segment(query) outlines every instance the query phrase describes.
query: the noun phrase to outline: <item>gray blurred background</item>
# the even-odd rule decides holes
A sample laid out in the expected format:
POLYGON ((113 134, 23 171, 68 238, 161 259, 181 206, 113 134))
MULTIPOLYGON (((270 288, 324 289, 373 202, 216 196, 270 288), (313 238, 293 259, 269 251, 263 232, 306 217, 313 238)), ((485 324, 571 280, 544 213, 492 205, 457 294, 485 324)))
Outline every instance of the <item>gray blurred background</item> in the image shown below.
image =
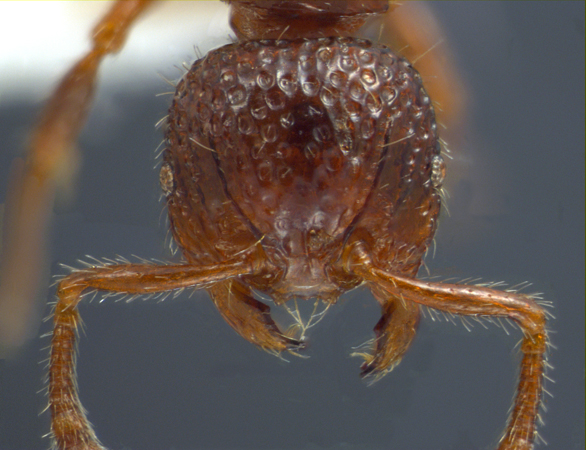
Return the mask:
MULTIPOLYGON (((95 301, 80 308, 87 329, 81 338, 78 370, 81 398, 100 439, 111 449, 287 449, 336 449, 463 450, 495 448, 515 389, 520 332, 476 325, 471 333, 450 323, 423 320, 415 343, 400 365, 382 381, 368 388, 358 377, 360 360, 348 357, 353 348, 369 339, 380 312, 367 291, 357 290, 344 297, 310 335, 309 359, 290 357, 287 363, 260 351, 241 339, 225 324, 204 292, 163 302, 135 300, 131 304, 95 301)), ((540 429, 551 450, 584 449, 584 2, 438 2, 431 5, 445 29, 460 72, 470 91, 469 126, 452 149, 456 162, 449 167, 450 215, 442 214, 435 257, 425 260, 433 276, 534 283, 526 292, 538 291, 555 303, 552 340, 557 348, 550 356, 555 384, 548 383, 546 426, 540 429)), ((80 143, 85 158, 73 201, 57 206, 51 241, 52 274, 64 273, 57 262, 73 265, 86 254, 103 257, 139 255, 148 258, 170 258, 164 244, 166 232, 153 153, 162 137, 153 125, 166 114, 169 97, 155 95, 169 90, 158 74, 174 79, 181 73, 171 66, 193 59, 195 43, 203 51, 227 41, 228 29, 223 8, 203 2, 183 2, 179 5, 163 5, 138 25, 126 51, 107 62, 101 74, 102 88, 80 143)), ((4 202, 9 162, 18 155, 37 112, 56 80, 84 48, 86 36, 98 12, 77 6, 60 19, 31 11, 11 9, 9 1, 0 3, 0 28, 13 27, 0 46, 0 202, 4 202), (46 18, 57 21, 47 28, 46 18)), ((0 362, 0 450, 47 449, 48 413, 39 415, 46 403, 41 390, 47 339, 34 339, 13 359, 0 362)), ((50 329, 44 322, 38 335, 50 329)))

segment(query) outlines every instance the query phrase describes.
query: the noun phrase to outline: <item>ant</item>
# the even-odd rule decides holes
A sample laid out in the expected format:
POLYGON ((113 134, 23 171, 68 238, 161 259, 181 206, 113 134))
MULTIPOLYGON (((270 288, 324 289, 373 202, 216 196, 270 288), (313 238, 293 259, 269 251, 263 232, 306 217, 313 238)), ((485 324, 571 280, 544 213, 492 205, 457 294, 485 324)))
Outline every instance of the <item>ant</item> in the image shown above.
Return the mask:
MULTIPOLYGON (((77 302, 94 291, 117 292, 133 296, 204 287, 227 322, 245 339, 270 353, 299 352, 305 347, 305 323, 300 322, 297 330, 283 332, 271 318, 269 307, 256 298, 256 291, 268 296, 279 306, 296 299, 316 299, 327 308, 343 293, 363 284, 369 287, 382 309, 373 348, 363 354, 362 377, 377 381, 399 363, 415 335, 422 305, 448 314, 484 318, 507 318, 517 323, 523 332, 521 372, 517 395, 499 449, 532 449, 535 437, 547 345, 546 314, 533 296, 476 285, 436 283, 419 280, 415 277, 436 230, 445 172, 434 109, 419 76, 408 61, 386 47, 352 37, 366 17, 387 12, 388 2, 265 2, 233 1, 231 25, 240 41, 212 51, 196 62, 179 83, 166 123, 166 145, 159 177, 169 213, 172 234, 186 261, 180 264, 133 264, 128 262, 94 265, 74 272, 58 282, 49 370, 49 407, 52 418, 52 432, 58 449, 102 448, 88 421, 77 394, 74 349, 79 318, 77 302)), ((132 23, 152 3, 147 1, 118 1, 95 29, 94 49, 73 67, 53 96, 33 138, 32 148, 41 149, 29 161, 28 171, 42 180, 56 153, 67 150, 84 123, 100 61, 105 55, 119 50, 132 23)))

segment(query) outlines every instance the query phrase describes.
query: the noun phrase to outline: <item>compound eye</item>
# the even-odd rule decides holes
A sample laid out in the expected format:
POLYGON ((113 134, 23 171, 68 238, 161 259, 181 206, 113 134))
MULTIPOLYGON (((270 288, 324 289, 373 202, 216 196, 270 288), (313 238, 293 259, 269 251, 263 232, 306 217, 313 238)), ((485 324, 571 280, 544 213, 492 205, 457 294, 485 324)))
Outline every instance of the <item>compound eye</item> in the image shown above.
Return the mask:
POLYGON ((174 177, 172 168, 170 164, 165 161, 162 165, 159 175, 159 182, 165 196, 168 197, 173 192, 174 188, 174 177))
POLYGON ((445 178, 446 172, 445 162, 441 156, 436 155, 432 158, 431 165, 431 169, 432 171, 431 176, 431 180, 433 187, 439 189, 443 184, 445 178))

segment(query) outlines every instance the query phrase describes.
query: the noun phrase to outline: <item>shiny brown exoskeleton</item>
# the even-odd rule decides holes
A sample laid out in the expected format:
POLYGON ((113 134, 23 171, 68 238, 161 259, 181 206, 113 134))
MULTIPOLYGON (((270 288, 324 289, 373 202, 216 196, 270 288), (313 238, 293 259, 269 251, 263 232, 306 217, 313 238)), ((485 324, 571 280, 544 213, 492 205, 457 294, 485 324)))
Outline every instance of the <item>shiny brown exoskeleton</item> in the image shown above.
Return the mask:
MULTIPOLYGON (((173 236, 186 259, 180 264, 111 264, 79 270, 59 281, 50 359, 49 396, 53 435, 58 449, 102 449, 85 415, 76 390, 74 349, 78 315, 76 305, 87 291, 98 290, 136 295, 187 288, 205 288, 228 323, 245 339, 272 353, 301 350, 304 336, 282 332, 270 316, 269 307, 255 298, 253 291, 264 293, 280 305, 293 298, 314 299, 330 305, 344 292, 365 283, 381 305, 382 316, 375 328, 376 340, 371 354, 365 354, 362 375, 377 379, 397 365, 413 339, 422 305, 455 315, 502 317, 515 321, 523 332, 520 382, 508 424, 498 449, 532 450, 541 398, 547 338, 545 313, 532 296, 475 285, 432 283, 415 278, 436 229, 444 171, 432 105, 419 76, 410 63, 388 48, 351 37, 367 17, 387 11, 386 1, 343 2, 233 1, 232 25, 240 41, 212 51, 195 63, 180 82, 168 116, 161 184, 166 198, 173 236)), ((29 160, 29 173, 41 179, 48 166, 44 154, 74 141, 90 101, 96 71, 102 57, 119 49, 132 22, 150 1, 119 1, 97 27, 92 51, 71 70, 49 104, 33 142, 44 142, 29 160)))

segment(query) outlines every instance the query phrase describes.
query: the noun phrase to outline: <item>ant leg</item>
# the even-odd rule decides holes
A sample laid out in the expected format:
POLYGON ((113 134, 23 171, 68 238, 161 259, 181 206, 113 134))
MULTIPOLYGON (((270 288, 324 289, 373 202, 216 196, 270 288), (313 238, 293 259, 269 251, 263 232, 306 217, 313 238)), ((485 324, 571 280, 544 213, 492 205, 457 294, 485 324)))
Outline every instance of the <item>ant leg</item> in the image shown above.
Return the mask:
POLYGON ((221 264, 201 267, 185 265, 172 265, 126 264, 97 267, 76 271, 60 281, 57 291, 58 298, 54 313, 54 327, 51 346, 49 376, 49 407, 52 419, 52 433, 58 450, 94 450, 103 449, 85 415, 83 407, 79 399, 75 374, 75 350, 76 330, 80 319, 76 306, 87 289, 124 293, 131 295, 148 294, 186 288, 195 288, 208 286, 212 283, 220 282, 240 275, 253 273, 254 269, 242 262, 228 264, 221 264))
POLYGON ((499 450, 531 450, 536 436, 536 425, 543 388, 542 383, 548 343, 545 311, 529 296, 511 292, 505 292, 477 286, 426 282, 390 273, 374 266, 363 243, 357 242, 346 255, 346 266, 349 271, 359 276, 372 285, 381 286, 392 295, 402 299, 407 302, 412 302, 449 313, 460 315, 502 317, 515 321, 524 334, 521 344, 522 357, 519 383, 515 400, 507 427, 498 447, 499 450))
POLYGON ((420 315, 419 307, 411 302, 406 302, 391 295, 386 290, 374 285, 370 285, 371 291, 381 305, 383 313, 381 318, 374 329, 375 335, 375 343, 374 354, 356 354, 364 357, 365 361, 361 367, 361 377, 372 377, 375 382, 392 370, 399 364, 403 356, 408 349, 416 333, 420 315))
POLYGON ((270 353, 278 354, 285 350, 293 351, 304 347, 303 342, 284 335, 272 319, 270 312, 270 307, 254 298, 249 288, 236 280, 230 280, 225 282, 216 284, 208 289, 214 303, 228 324, 246 340, 270 353))
POLYGON ((435 16, 430 5, 425 2, 402 2, 385 15, 378 41, 388 45, 410 61, 422 77, 427 93, 434 102, 437 122, 447 125, 447 131, 442 131, 442 135, 449 134, 450 138, 460 136, 453 128, 461 129, 465 124, 467 108, 467 88, 464 81, 458 72, 458 68, 441 24, 435 16))
POLYGON ((33 307, 46 265, 45 238, 57 184, 66 184, 79 157, 75 150, 75 142, 84 123, 93 98, 97 71, 102 58, 121 49, 130 27, 151 2, 143 0, 118 0, 93 30, 93 47, 65 76, 42 111, 39 122, 32 134, 26 162, 15 161, 11 171, 6 216, 7 220, 3 235, 4 246, 0 268, 0 331, 0 340, 8 349, 17 347, 24 341, 28 326, 28 318, 33 312, 33 307))

